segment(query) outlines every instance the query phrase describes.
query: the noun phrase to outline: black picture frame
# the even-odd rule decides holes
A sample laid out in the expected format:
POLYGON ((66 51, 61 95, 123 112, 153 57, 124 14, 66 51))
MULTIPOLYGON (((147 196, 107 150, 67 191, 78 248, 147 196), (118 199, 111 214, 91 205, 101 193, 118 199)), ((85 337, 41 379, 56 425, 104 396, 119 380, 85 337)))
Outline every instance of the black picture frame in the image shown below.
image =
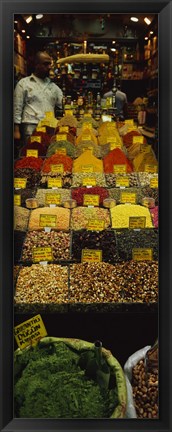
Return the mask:
POLYGON ((172 98, 171 94, 172 82, 172 37, 171 29, 172 25, 172 1, 159 0, 139 1, 132 1, 124 0, 118 1, 110 0, 106 3, 101 0, 91 1, 55 1, 48 2, 44 0, 31 1, 11 1, 1 0, 0 9, 0 36, 1 66, 0 83, 1 87, 0 110, 1 114, 0 169, 0 237, 1 241, 0 270, 1 274, 0 295, 0 369, 0 428, 1 432, 28 431, 75 431, 106 431, 110 430, 171 432, 172 427, 172 342, 169 338, 172 334, 172 325, 171 318, 172 314, 171 273, 172 233, 170 221, 172 200, 170 194, 172 183, 172 163, 171 159, 172 131, 172 98), (109 12, 118 13, 143 12, 158 13, 159 17, 159 193, 160 197, 159 230, 159 281, 160 285, 159 300, 159 332, 160 354, 160 418, 156 420, 120 420, 55 420, 13 419, 13 287, 13 277, 12 273, 13 259, 13 13, 78 13, 104 13, 109 12))

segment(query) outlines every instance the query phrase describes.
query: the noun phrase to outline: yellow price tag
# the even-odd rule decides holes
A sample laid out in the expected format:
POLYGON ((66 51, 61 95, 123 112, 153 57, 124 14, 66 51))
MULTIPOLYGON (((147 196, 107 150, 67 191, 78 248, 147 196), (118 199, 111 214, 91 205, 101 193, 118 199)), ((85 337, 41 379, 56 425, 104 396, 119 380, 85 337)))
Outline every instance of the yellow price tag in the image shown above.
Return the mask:
POLYGON ((27 179, 25 178, 16 178, 18 177, 14 178, 14 188, 19 189, 25 189, 26 187, 27 179))
POLYGON ((126 173, 126 164, 122 164, 120 165, 116 164, 112 167, 114 168, 114 173, 117 174, 122 173, 126 173))
POLYGON ((134 217, 129 217, 129 228, 134 229, 136 229, 145 228, 146 224, 146 217, 144 216, 140 217, 136 217, 132 216, 134 217))
POLYGON ((45 204, 53 204, 60 205, 61 203, 61 194, 51 193, 46 193, 45 198, 45 204))
POLYGON ((33 262, 35 263, 43 261, 53 261, 53 259, 52 248, 50 247, 35 247, 37 248, 33 248, 32 251, 33 262))
POLYGON ((121 144, 118 140, 118 142, 115 142, 111 141, 110 146, 110 150, 112 150, 116 148, 121 148, 121 144))
POLYGON ((105 225, 105 221, 100 219, 89 219, 87 226, 87 230, 99 231, 104 230, 105 225))
POLYGON ((157 173, 157 171, 158 167, 156 165, 150 164, 145 164, 145 172, 152 173, 157 173))
POLYGON ((52 164, 51 167, 51 172, 56 173, 63 173, 64 171, 64 165, 62 164, 52 164))
POLYGON ((62 148, 57 149, 55 153, 59 154, 66 155, 66 148, 64 148, 60 147, 62 148))
POLYGON ((40 123, 41 126, 50 126, 50 120, 44 119, 45 120, 41 120, 40 123))
POLYGON ((91 134, 86 134, 86 133, 82 135, 82 141, 91 141, 92 137, 91 139, 91 134))
POLYGON ((36 130, 37 132, 41 132, 46 133, 46 127, 40 126, 41 127, 37 127, 36 130))
POLYGON ((144 260, 142 261, 147 260, 152 260, 153 258, 153 251, 152 249, 140 248, 134 248, 132 251, 132 259, 135 260, 139 261, 144 260))
POLYGON ((26 154, 27 157, 31 157, 30 156, 38 158, 38 150, 36 149, 37 150, 33 149, 34 150, 30 149, 27 149, 26 154))
POLYGON ((43 137, 39 136, 31 136, 30 139, 31 144, 33 142, 37 142, 41 143, 41 138, 43 137))
POLYGON ((17 206, 21 206, 21 195, 19 195, 15 194, 14 197, 14 205, 17 206))
POLYGON ((82 129, 83 131, 89 129, 87 130, 92 130, 92 123, 88 122, 84 122, 82 126, 82 129))
POLYGON ((151 151, 151 146, 149 145, 141 145, 140 149, 140 153, 150 153, 151 151))
POLYGON ((133 136, 133 144, 138 143, 139 143, 143 144, 144 142, 144 136, 142 135, 138 136, 140 135, 136 136, 133 136))
POLYGON ((40 214, 39 222, 39 226, 43 228, 44 227, 56 227, 56 225, 57 215, 50 215, 44 214, 40 214))
POLYGON ((117 142, 117 137, 113 135, 109 136, 108 136, 106 140, 106 143, 111 143, 116 144, 117 142))
POLYGON ((56 134, 56 141, 66 141, 67 139, 67 135, 65 134, 56 134))
POLYGON ((136 202, 136 193, 128 192, 122 192, 124 191, 121 192, 120 201, 122 203, 130 203, 135 204, 136 202))
POLYGON ((93 172, 93 165, 82 165, 81 167, 81 171, 84 173, 88 173, 91 172, 89 173, 93 172))
POLYGON ((14 327, 14 333, 15 339, 19 348, 23 349, 30 345, 36 345, 37 342, 42 338, 48 335, 46 330, 40 314, 39 314, 35 316, 14 327))
POLYGON ((86 206, 99 206, 99 202, 100 198, 99 195, 88 194, 84 194, 83 197, 83 205, 86 206))
POLYGON ((150 179, 150 187, 153 188, 158 188, 158 178, 159 177, 150 179))
POLYGON ((54 112, 45 112, 45 117, 46 119, 50 119, 54 118, 54 112))
POLYGON ((67 134, 69 131, 69 126, 63 126, 59 127, 59 132, 62 133, 66 132, 67 134))
POLYGON ((129 187, 129 178, 125 177, 121 177, 119 175, 116 179, 116 187, 129 187))
POLYGON ((87 262, 101 262, 102 260, 102 250, 86 249, 82 249, 82 253, 81 258, 82 263, 87 262))
POLYGON ((82 185, 85 186, 96 186, 96 179, 95 178, 87 177, 86 179, 85 177, 82 181, 82 185))
POLYGON ((134 126, 134 120, 132 119, 127 119, 126 121, 125 119, 125 124, 132 126, 134 126))
POLYGON ((84 116, 86 118, 91 118, 92 117, 90 113, 85 113, 84 116))
POLYGON ((73 111, 69 109, 65 110, 65 115, 73 115, 73 111))
POLYGON ((49 189, 50 188, 56 188, 54 187, 58 188, 62 188, 62 179, 60 178, 55 179, 57 178, 49 178, 47 184, 49 189))

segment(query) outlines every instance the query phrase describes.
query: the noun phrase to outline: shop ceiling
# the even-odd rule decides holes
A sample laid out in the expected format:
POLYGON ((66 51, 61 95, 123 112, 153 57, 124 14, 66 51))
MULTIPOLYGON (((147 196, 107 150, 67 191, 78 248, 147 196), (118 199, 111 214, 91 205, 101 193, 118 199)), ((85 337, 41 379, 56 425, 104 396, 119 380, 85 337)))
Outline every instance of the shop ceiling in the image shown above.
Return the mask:
POLYGON ((144 14, 74 14, 46 14, 37 20, 36 14, 28 15, 15 15, 14 20, 14 28, 20 32, 25 29, 25 34, 28 39, 46 39, 50 41, 54 41, 58 39, 82 42, 85 40, 91 41, 116 39, 125 41, 130 40, 137 40, 148 34, 153 24, 155 29, 157 27, 158 15, 144 14), (150 21, 149 25, 146 24, 144 20, 146 16, 150 21), (131 17, 139 18, 137 22, 131 21, 131 17), (29 16, 31 17, 29 23, 27 23, 29 16))

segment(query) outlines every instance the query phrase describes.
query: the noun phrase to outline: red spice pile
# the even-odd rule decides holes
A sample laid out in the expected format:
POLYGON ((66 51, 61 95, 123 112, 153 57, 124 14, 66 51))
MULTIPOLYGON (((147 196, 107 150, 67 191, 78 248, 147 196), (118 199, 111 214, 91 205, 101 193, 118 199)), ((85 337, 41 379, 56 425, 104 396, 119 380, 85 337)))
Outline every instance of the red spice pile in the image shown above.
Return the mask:
POLYGON ((43 164, 43 160, 41 158, 31 157, 25 157, 21 159, 16 161, 14 165, 15 170, 16 169, 21 168, 32 168, 38 171, 40 171, 41 168, 43 164))
POLYGON ((85 187, 77 188, 72 190, 72 199, 76 200, 78 205, 83 205, 84 194, 88 194, 99 195, 100 199, 99 198, 99 203, 100 205, 104 203, 103 202, 104 199, 109 197, 109 193, 108 190, 98 186, 96 186, 94 187, 89 188, 85 187))
MULTIPOLYGON (((45 132, 37 131, 35 130, 32 135, 32 137, 36 136, 40 136, 41 138, 41 144, 47 147, 48 146, 50 142, 51 136, 49 135, 45 132)), ((28 138, 27 144, 31 144, 29 145, 33 144, 31 142, 31 138, 28 138)))
POLYGON ((126 165, 126 172, 129 173, 133 171, 133 167, 131 161, 128 160, 128 159, 121 149, 117 148, 110 152, 103 158, 104 172, 107 173, 114 173, 114 165, 126 165))
POLYGON ((43 173, 47 173, 51 172, 51 165, 58 164, 62 164, 65 172, 72 172, 72 168, 73 162, 71 158, 69 156, 65 155, 57 154, 58 153, 54 154, 50 157, 45 160, 44 163, 42 170, 43 173))
POLYGON ((24 146, 22 148, 20 152, 20 156, 26 156, 27 152, 27 150, 36 150, 34 149, 38 150, 38 156, 44 156, 46 155, 46 151, 47 151, 45 146, 41 143, 35 141, 31 143, 28 143, 24 146))
MULTIPOLYGON (((132 145, 133 143, 133 137, 136 136, 141 136, 139 132, 137 131, 131 131, 129 132, 123 136, 123 144, 124 144, 126 148, 132 145)), ((147 142, 146 138, 144 136, 144 140, 143 141, 145 145, 147 142)))

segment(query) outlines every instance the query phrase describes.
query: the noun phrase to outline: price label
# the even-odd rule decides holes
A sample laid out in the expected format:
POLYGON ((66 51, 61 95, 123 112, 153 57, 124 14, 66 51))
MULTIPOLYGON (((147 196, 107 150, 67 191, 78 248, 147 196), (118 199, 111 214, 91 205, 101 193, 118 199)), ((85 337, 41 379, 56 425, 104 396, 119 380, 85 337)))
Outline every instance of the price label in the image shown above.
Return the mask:
POLYGON ((125 177, 121 177, 119 175, 116 179, 116 187, 129 187, 129 178, 125 177))
POLYGON ((132 259, 135 260, 139 261, 144 260, 152 260, 153 258, 153 251, 152 249, 140 248, 134 248, 132 251, 132 259))
POLYGON ((67 135, 65 134, 56 134, 56 141, 66 141, 67 139, 67 135))
POLYGON ((64 171, 64 165, 62 164, 52 164, 51 167, 51 172, 56 173, 63 173, 64 171))
POLYGON ((27 179, 25 178, 16 178, 18 177, 14 178, 14 188, 19 189, 25 189, 26 187, 27 179))
POLYGON ((134 229, 136 229, 145 228, 146 224, 146 217, 144 216, 140 217, 136 217, 132 216, 134 217, 129 217, 129 228, 134 229))
POLYGON ((36 130, 37 132, 41 132, 46 133, 46 127, 40 126, 41 127, 37 127, 36 130))
POLYGON ((96 180, 97 179, 93 178, 89 177, 91 178, 87 177, 86 178, 82 180, 82 185, 85 186, 96 186, 96 180))
POLYGON ((82 253, 81 258, 82 263, 85 262, 101 262, 102 260, 102 250, 86 249, 82 249, 82 253))
POLYGON ((82 141, 91 141, 92 137, 91 139, 91 134, 86 134, 85 132, 82 136, 82 141))
POLYGON ((28 149, 26 152, 26 156, 29 157, 31 156, 34 157, 38 158, 38 150, 36 149, 37 150, 32 149, 34 150, 31 149, 28 149))
POLYGON ((99 206, 99 202, 100 198, 99 195, 88 194, 84 194, 83 197, 83 205, 86 206, 99 206))
POLYGON ((113 135, 109 136, 106 138, 106 143, 111 143, 116 144, 117 142, 117 137, 113 135))
POLYGON ((41 143, 41 136, 31 136, 30 139, 31 144, 33 142, 37 142, 41 143))
POLYGON ((91 150, 93 153, 93 147, 91 146, 87 146, 89 147, 83 147, 82 151, 83 149, 83 152, 89 150, 91 150))
POLYGON ((89 173, 93 172, 93 165, 82 165, 81 167, 81 171, 84 173, 89 173))
POLYGON ((152 173, 157 173, 157 166, 152 164, 145 164, 145 172, 152 173))
POLYGON ((158 178, 154 178, 150 179, 150 187, 153 188, 158 188, 158 178))
POLYGON ((39 262, 52 261, 53 259, 52 248, 50 247, 37 247, 32 249, 32 253, 33 261, 34 263, 39 262))
POLYGON ((44 227, 56 227, 56 225, 57 215, 50 215, 44 214, 40 214, 39 225, 39 226, 43 228, 44 227))
POLYGON ((108 115, 102 115, 101 117, 103 122, 111 122, 112 120, 112 116, 108 115))
POLYGON ((53 204, 60 205, 61 203, 61 194, 51 193, 46 193, 45 198, 45 204, 53 204))
POLYGON ((91 130, 92 130, 92 123, 88 122, 84 122, 86 123, 83 123, 82 128, 83 131, 88 129, 91 130))
POLYGON ((126 173, 126 164, 120 165, 116 164, 113 166, 114 172, 115 174, 122 173, 126 173))
POLYGON ((126 124, 130 126, 134 126, 134 120, 132 119, 127 119, 126 121, 125 119, 125 124, 126 124))
POLYGON ((50 119, 54 118, 54 112, 45 112, 45 115, 46 119, 50 119))
POLYGON ((48 178, 47 186, 48 184, 48 188, 62 188, 62 179, 60 178, 55 179, 57 178, 50 178, 49 180, 48 178))
POLYGON ((14 336, 18 346, 21 349, 23 349, 30 345, 36 345, 37 342, 42 338, 46 336, 47 336, 47 332, 41 317, 39 314, 35 316, 14 327, 14 336))
POLYGON ((130 203, 135 204, 136 200, 136 193, 128 192, 123 191, 121 192, 120 201, 122 203, 130 203))
POLYGON ((90 113, 85 113, 84 116, 86 118, 91 118, 92 117, 90 113))
POLYGON ((87 230, 99 231, 104 230, 105 225, 105 221, 100 219, 89 219, 87 226, 87 230))
POLYGON ((140 152, 141 153, 150 153, 151 151, 151 146, 149 145, 141 145, 140 152))
POLYGON ((69 126, 63 126, 59 127, 59 132, 62 133, 66 132, 67 134, 69 131, 69 126))
POLYGON ((133 136, 133 144, 138 143, 139 143, 143 144, 144 142, 144 136, 142 135, 138 136, 140 135, 136 136, 133 136))
POLYGON ((49 120, 43 119, 45 120, 41 120, 40 124, 42 125, 40 126, 50 126, 50 120, 49 120))
POLYGON ((121 144, 118 140, 118 142, 113 142, 113 140, 110 144, 110 150, 112 150, 116 148, 121 148, 121 144))
POLYGON ((19 195, 15 194, 14 197, 14 205, 17 206, 21 206, 21 195, 19 195))
POLYGON ((61 148, 57 149, 55 153, 59 154, 66 155, 66 148, 61 148))
POLYGON ((69 109, 65 110, 65 115, 73 115, 73 111, 69 109))

